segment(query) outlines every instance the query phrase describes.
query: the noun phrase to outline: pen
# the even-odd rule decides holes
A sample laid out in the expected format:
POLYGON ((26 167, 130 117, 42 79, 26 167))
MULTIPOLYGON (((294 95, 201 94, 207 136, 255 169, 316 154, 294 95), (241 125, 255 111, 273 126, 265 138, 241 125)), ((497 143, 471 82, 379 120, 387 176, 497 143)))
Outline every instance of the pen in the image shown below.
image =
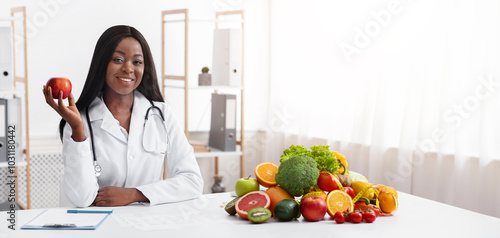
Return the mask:
POLYGON ((76 225, 74 224, 54 224, 51 223, 43 225, 43 227, 52 227, 57 228, 62 227, 60 228, 67 227, 76 227, 76 225))
POLYGON ((108 214, 113 212, 113 210, 67 210, 67 213, 108 213, 108 214))

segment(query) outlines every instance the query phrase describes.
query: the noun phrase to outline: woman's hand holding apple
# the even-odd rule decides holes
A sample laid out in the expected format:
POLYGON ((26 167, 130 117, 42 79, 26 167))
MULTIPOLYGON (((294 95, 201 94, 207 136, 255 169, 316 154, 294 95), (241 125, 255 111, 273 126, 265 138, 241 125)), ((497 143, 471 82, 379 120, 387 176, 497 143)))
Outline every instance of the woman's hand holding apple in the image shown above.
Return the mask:
POLYGON ((63 78, 51 78, 43 87, 43 91, 47 104, 53 108, 72 128, 72 137, 74 141, 84 141, 85 137, 84 128, 81 116, 76 106, 74 98, 71 92, 71 83, 69 83, 69 89, 67 83, 60 83, 60 81, 70 80, 63 78), (63 92, 58 94, 57 103, 54 100, 54 94, 52 86, 63 92), (64 105, 63 99, 66 92, 69 105, 68 106, 64 105), (56 85, 65 85, 65 87, 55 86, 56 85))

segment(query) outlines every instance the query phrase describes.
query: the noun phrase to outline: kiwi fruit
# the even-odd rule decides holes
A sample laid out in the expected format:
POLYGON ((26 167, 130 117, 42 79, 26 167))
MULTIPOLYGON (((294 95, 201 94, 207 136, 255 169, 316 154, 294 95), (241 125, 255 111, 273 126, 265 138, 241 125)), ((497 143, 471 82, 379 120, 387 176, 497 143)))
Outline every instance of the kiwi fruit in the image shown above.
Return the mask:
POLYGON ((262 223, 268 220, 272 215, 271 211, 269 209, 261 207, 257 207, 250 209, 248 212, 248 219, 253 223, 262 223))
POLYGON ((235 215, 237 213, 236 210, 235 206, 237 201, 238 201, 239 197, 237 197, 235 198, 228 203, 226 204, 225 208, 224 208, 226 212, 230 215, 235 215))

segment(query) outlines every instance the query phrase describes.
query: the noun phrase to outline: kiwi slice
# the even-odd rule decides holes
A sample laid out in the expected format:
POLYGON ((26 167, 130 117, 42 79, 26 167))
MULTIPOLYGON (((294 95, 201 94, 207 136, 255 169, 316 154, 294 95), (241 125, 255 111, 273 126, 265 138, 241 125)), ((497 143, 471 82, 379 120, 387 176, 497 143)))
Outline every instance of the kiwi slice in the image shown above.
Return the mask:
POLYGON ((225 208, 224 208, 226 212, 230 215, 234 215, 236 214, 236 210, 235 206, 237 201, 238 201, 239 197, 237 197, 235 198, 228 203, 226 204, 225 208))
POLYGON ((248 212, 248 219, 253 223, 262 223, 268 220, 272 215, 271 211, 269 209, 261 207, 257 207, 250 209, 248 212))

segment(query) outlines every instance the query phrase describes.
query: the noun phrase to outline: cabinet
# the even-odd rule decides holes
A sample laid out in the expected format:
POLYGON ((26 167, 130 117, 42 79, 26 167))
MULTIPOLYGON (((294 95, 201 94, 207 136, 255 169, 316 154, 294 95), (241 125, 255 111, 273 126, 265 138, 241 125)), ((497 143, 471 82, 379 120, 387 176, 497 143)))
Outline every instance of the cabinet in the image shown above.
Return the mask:
MULTIPOLYGON (((240 119, 239 136, 237 136, 237 145, 239 145, 239 150, 230 152, 222 151, 218 151, 213 149, 209 152, 195 153, 196 158, 207 157, 215 159, 215 176, 219 176, 219 157, 224 156, 240 156, 240 177, 244 177, 245 146, 244 127, 244 11, 240 10, 236 11, 217 12, 214 19, 202 20, 190 19, 188 9, 178 9, 176 10, 170 10, 162 11, 162 64, 161 71, 162 93, 165 98, 165 88, 176 88, 183 90, 184 98, 184 130, 187 138, 189 139, 190 130, 189 123, 189 110, 190 105, 189 98, 190 93, 196 93, 197 90, 212 90, 215 94, 222 90, 239 90, 240 110, 240 119), (189 30, 191 24, 200 23, 206 23, 215 24, 216 29, 220 29, 220 24, 226 22, 223 18, 227 16, 238 17, 237 24, 241 26, 242 35, 241 74, 241 86, 237 88, 225 86, 203 86, 191 87, 189 84, 190 77, 189 76, 189 30), (165 65, 166 56, 165 49, 168 44, 173 44, 173 42, 165 42, 166 28, 166 24, 182 24, 184 31, 184 48, 183 50, 184 60, 182 64, 185 71, 180 75, 169 74, 166 70, 165 65), (171 81, 180 81, 182 86, 172 86, 171 81), (171 19, 173 15, 175 19, 171 19), (165 20, 166 17, 170 19, 165 20)), ((197 75, 191 77, 191 80, 197 79, 197 75)), ((236 20, 230 20, 234 22, 236 20)))
MULTIPOLYGON (((22 115, 19 121, 21 125, 1 127, 6 130, 1 133, 6 139, 6 144, 7 162, 0 163, 0 167, 7 169, 6 181, 7 195, 6 197, 9 208, 16 203, 21 209, 31 209, 31 203, 30 159, 29 132, 29 118, 28 95, 28 77, 27 54, 27 32, 26 7, 16 7, 11 9, 11 17, 7 19, 11 24, 12 32, 12 58, 8 57, 12 65, 13 89, 12 91, 0 91, 1 97, 6 99, 15 98, 20 98, 24 103, 18 110, 22 111, 24 108, 24 113, 19 113, 22 115), (21 168, 26 168, 26 205, 19 202, 20 185, 19 181, 22 177, 18 175, 21 168), (24 60, 19 62, 16 61, 16 45, 21 46, 24 60), (22 146, 19 151, 23 153, 13 153, 18 150, 21 144, 22 146), (17 95, 20 90, 24 92, 24 95, 17 95), (24 70, 24 75, 19 77, 21 71, 24 70), (19 85, 19 84, 24 85, 23 91, 19 85), (20 139, 23 143, 18 143, 20 139), (23 128, 23 119, 25 122, 23 128), (16 67, 23 68, 20 70, 16 67), (24 44, 16 44, 21 42, 24 44), (22 158, 24 153, 24 161, 22 158)), ((2 111, 3 120, 6 120, 7 111, 2 111)), ((8 76, 10 68, 1 74, 8 76)))

